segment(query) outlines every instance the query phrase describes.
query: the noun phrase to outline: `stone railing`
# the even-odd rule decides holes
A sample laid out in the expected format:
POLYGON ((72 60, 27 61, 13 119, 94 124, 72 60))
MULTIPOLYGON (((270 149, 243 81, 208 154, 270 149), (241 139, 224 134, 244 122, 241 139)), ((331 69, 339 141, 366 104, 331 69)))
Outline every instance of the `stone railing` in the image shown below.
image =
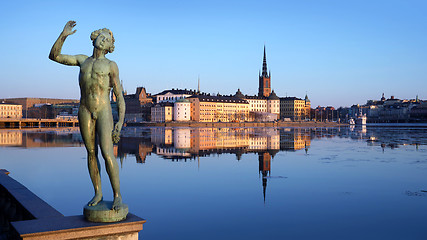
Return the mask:
POLYGON ((128 214, 127 219, 120 222, 112 223, 95 223, 87 221, 82 215, 74 216, 64 216, 21 184, 9 176, 9 172, 5 170, 0 170, 0 240, 7 239, 105 239, 128 239, 137 240, 139 231, 142 230, 143 224, 147 221, 132 214, 128 214))

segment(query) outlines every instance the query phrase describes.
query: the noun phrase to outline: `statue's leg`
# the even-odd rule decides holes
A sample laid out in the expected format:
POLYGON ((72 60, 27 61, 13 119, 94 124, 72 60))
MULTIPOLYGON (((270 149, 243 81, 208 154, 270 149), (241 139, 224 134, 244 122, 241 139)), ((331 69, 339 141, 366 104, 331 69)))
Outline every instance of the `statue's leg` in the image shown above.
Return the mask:
POLYGON ((113 209, 118 210, 122 204, 122 200, 120 190, 119 167, 114 155, 113 144, 112 140, 113 122, 111 111, 103 111, 99 113, 97 122, 96 129, 99 139, 99 143, 102 155, 105 161, 106 168, 112 187, 114 196, 113 209))
POLYGON ((95 139, 96 139, 95 126, 95 120, 92 119, 89 111, 82 105, 79 109, 79 125, 81 134, 87 151, 88 159, 88 167, 89 173, 94 189, 95 195, 88 203, 89 206, 93 206, 98 204, 102 199, 102 192, 100 172, 100 165, 97 154, 97 147, 95 139))

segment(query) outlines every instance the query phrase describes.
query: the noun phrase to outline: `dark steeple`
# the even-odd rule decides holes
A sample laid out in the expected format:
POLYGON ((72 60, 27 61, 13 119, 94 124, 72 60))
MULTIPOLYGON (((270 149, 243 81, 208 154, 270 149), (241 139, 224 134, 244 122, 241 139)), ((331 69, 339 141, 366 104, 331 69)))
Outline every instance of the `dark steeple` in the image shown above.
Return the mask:
POLYGON ((270 72, 269 74, 267 71, 266 51, 266 48, 264 44, 264 51, 263 60, 262 71, 259 75, 259 83, 258 96, 261 97, 266 97, 270 96, 271 92, 270 72))
POLYGON ((267 78, 269 77, 267 73, 267 68, 266 53, 266 49, 264 44, 264 49, 263 62, 262 71, 262 75, 263 77, 267 77, 267 78))

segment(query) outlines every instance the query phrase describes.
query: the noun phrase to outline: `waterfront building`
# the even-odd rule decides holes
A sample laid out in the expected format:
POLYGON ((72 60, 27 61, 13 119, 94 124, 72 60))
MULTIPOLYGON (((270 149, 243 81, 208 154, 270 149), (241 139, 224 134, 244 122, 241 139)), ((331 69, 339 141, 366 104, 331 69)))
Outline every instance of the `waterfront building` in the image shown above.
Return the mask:
POLYGON ((16 104, 14 104, 0 103, 0 118, 9 118, 18 119, 22 118, 22 105, 16 104))
POLYGON ((156 103, 165 102, 169 102, 173 103, 177 101, 179 99, 184 99, 198 93, 194 90, 180 89, 173 89, 172 87, 172 90, 165 90, 155 95, 154 96, 156 100, 156 103))
MULTIPOLYGON (((172 106, 171 118, 165 121, 188 121, 192 120, 191 117, 191 106, 190 102, 186 98, 198 93, 194 90, 180 89, 173 89, 171 90, 165 90, 162 92, 153 96, 156 102, 156 104, 152 107, 151 113, 160 111, 159 107, 160 108, 165 108, 164 111, 168 111, 170 106, 172 106), (152 108, 157 108, 156 111, 152 108)), ((161 118, 157 114, 154 118, 152 114, 152 121, 161 122, 161 118)))
POLYGON ((176 100, 176 102, 174 103, 173 114, 173 120, 176 121, 190 121, 191 119, 191 104, 189 100, 184 98, 183 98, 176 100))
MULTIPOLYGON (((46 105, 46 106, 53 105, 64 104, 79 103, 79 100, 71 99, 63 99, 43 98, 7 98, 3 99, 0 99, 3 103, 9 104, 13 104, 22 105, 22 118, 46 118, 45 116, 49 115, 53 116, 49 118, 55 118, 56 114, 47 113, 40 108, 41 106, 46 105)), ((46 110, 48 109, 43 109, 46 110)))
POLYGON ((249 105, 247 101, 242 99, 230 96, 218 96, 198 95, 194 95, 188 98, 191 104, 191 119, 195 121, 204 122, 236 122, 247 121, 249 114, 249 105))
POLYGON ((151 108, 151 121, 156 122, 169 122, 173 120, 173 110, 174 106, 172 103, 168 102, 161 102, 163 103, 158 103, 152 107, 151 108))
POLYGON ((293 97, 288 97, 280 98, 280 118, 283 119, 288 118, 293 121, 300 121, 308 119, 310 119, 311 102, 309 100, 307 95, 306 95, 304 100, 299 98, 293 97))
POLYGON ((313 119, 315 119, 317 121, 337 121, 339 117, 339 113, 334 107, 330 106, 324 107, 319 106, 315 109, 314 110, 314 114, 313 119))
POLYGON ((351 118, 355 118, 359 113, 366 114, 368 122, 379 122, 383 123, 392 122, 422 122, 426 121, 427 117, 427 112, 424 105, 425 101, 418 99, 418 95, 415 99, 399 99, 392 95, 389 99, 384 98, 384 92, 380 100, 368 100, 365 105, 354 105, 349 108, 339 108, 339 117, 347 119, 351 118))
POLYGON ((410 119, 412 119, 414 121, 427 121, 427 102, 419 102, 421 103, 417 105, 412 108, 411 107, 410 114, 410 119))
MULTIPOLYGON (((153 100, 150 94, 145 91, 147 90, 143 87, 137 87, 135 94, 124 94, 124 98, 126 107, 125 116, 125 122, 137 122, 146 121, 150 120, 151 116, 151 108, 153 105, 153 100)), ((115 102, 114 94, 113 96, 112 101, 115 102)))

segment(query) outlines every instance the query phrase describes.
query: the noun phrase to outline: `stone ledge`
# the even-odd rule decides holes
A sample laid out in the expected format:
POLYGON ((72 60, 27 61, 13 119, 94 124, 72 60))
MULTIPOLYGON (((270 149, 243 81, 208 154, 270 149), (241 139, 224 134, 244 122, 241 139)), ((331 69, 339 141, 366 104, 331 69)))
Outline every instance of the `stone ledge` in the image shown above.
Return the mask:
POLYGON ((24 186, 14 179, 7 175, 9 173, 5 170, 0 171, 0 185, 26 210, 35 218, 61 217, 63 215, 33 193, 24 186))
POLYGON ((138 239, 138 232, 141 231, 146 220, 129 213, 127 219, 120 222, 110 223, 97 223, 86 221, 82 215, 76 216, 48 218, 14 222, 11 223, 21 238, 25 240, 36 239, 44 239, 48 240, 59 239, 138 239))

